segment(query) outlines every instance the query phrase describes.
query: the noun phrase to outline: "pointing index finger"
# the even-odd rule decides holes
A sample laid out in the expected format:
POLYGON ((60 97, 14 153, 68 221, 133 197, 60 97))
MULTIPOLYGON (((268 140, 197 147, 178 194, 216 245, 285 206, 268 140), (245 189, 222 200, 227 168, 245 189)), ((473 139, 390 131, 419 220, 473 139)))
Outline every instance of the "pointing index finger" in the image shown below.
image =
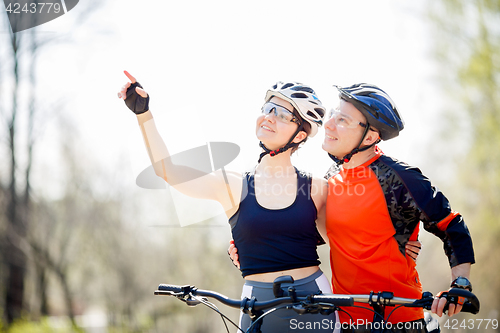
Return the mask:
POLYGON ((135 83, 136 81, 136 80, 131 74, 126 71, 124 71, 124 74, 128 77, 131 82, 131 83, 135 83))

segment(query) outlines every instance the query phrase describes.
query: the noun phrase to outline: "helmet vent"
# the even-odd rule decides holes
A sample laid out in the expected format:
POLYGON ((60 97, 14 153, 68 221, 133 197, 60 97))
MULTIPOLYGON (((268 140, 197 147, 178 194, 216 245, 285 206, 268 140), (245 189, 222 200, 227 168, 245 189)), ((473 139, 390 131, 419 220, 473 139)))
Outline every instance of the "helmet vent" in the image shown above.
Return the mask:
POLYGON ((281 87, 281 89, 285 89, 290 87, 295 85, 292 83, 287 83, 281 87))
POLYGON ((315 119, 318 119, 317 115, 310 111, 309 112, 308 110, 307 115, 315 119))
POLYGON ((314 90, 312 88, 303 86, 294 86, 296 87, 292 87, 291 90, 299 91, 303 91, 313 94, 315 94, 314 90))
POLYGON ((319 114, 321 118, 323 117, 325 113, 323 109, 319 108, 314 108, 315 111, 319 114))
POLYGON ((306 94, 302 93, 295 93, 291 94, 291 97, 294 98, 308 98, 308 96, 306 94))

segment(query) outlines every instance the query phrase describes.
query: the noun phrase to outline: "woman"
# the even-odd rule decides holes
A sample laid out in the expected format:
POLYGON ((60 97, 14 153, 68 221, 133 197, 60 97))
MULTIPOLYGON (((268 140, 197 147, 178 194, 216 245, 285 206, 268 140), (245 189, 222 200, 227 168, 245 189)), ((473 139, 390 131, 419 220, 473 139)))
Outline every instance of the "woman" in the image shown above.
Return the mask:
MULTIPOLYGON (((255 297, 261 301, 274 298, 271 285, 278 276, 289 275, 293 277, 295 289, 315 293, 332 293, 327 279, 320 269, 316 246, 323 242, 315 222, 322 223, 327 192, 327 183, 324 179, 314 178, 296 169, 291 162, 291 155, 308 137, 316 134, 324 116, 325 109, 310 87, 296 83, 278 83, 267 91, 262 113, 256 120, 256 135, 263 150, 258 164, 253 171, 245 174, 217 171, 186 183, 178 181, 180 174, 187 172, 187 167, 173 165, 168 158, 169 153, 156 129, 152 115, 148 107, 149 96, 129 73, 124 72, 131 81, 124 85, 118 95, 137 116, 153 166, 157 175, 185 194, 197 198, 216 200, 223 206, 230 223, 235 244, 238 248, 242 274, 245 280, 242 297, 255 297)), ((335 312, 328 316, 318 315, 298 315, 292 310, 279 309, 264 318, 262 332, 285 332, 298 327, 317 327, 303 332, 333 332, 338 318, 335 312)), ((239 326, 246 330, 250 324, 250 317, 242 314, 239 326)), ((318 229, 325 229, 321 223, 318 229)))

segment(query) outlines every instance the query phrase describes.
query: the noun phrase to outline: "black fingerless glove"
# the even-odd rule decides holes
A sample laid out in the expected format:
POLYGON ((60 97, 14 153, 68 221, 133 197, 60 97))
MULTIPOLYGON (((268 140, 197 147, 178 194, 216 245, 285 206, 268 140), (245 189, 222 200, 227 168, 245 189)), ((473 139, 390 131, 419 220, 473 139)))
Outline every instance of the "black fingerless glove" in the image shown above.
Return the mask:
POLYGON ((138 87, 143 88, 138 82, 134 82, 136 83, 131 84, 129 88, 127 89, 125 102, 128 108, 136 114, 136 115, 141 114, 149 110, 149 95, 145 98, 141 96, 136 92, 135 88, 138 87))

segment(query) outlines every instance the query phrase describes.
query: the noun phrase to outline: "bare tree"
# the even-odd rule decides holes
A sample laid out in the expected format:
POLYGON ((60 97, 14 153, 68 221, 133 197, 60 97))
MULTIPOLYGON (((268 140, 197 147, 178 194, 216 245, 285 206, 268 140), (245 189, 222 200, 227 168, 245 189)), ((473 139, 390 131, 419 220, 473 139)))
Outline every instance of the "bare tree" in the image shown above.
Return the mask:
POLYGON ((18 166, 16 153, 17 149, 16 142, 18 111, 18 103, 20 75, 19 70, 21 60, 20 49, 24 36, 19 35, 11 32, 9 45, 11 52, 13 81, 12 102, 10 117, 7 121, 8 131, 9 164, 10 168, 10 172, 7 187, 7 225, 5 239, 5 253, 7 254, 6 261, 7 274, 5 304, 7 321, 10 323, 16 318, 20 317, 23 308, 24 288, 24 280, 26 268, 26 255, 21 249, 19 242, 19 238, 25 237, 27 228, 26 221, 23 221, 20 213, 20 197, 18 191, 18 185, 17 172, 18 166))
MULTIPOLYGON (((6 15, 1 15, 10 34, 1 36, 0 43, 5 45, 5 53, 0 54, 0 62, 3 66, 1 74, 4 82, 8 81, 12 82, 10 91, 2 92, 10 95, 10 103, 0 103, 0 109, 5 128, 6 156, 8 168, 8 173, 1 175, 0 184, 5 200, 5 207, 2 211, 4 226, 1 242, 5 272, 4 277, 5 294, 4 299, 5 318, 9 324, 21 316, 24 306, 25 277, 29 259, 27 252, 31 248, 24 246, 34 217, 31 215, 32 201, 31 173, 34 164, 33 157, 36 139, 35 117, 40 110, 36 106, 36 92, 37 84, 35 75, 38 62, 38 56, 43 47, 56 42, 37 33, 37 27, 25 32, 14 33, 16 25, 23 24, 25 18, 10 16, 10 24, 14 29, 9 29, 6 15), (23 83, 28 88, 28 101, 20 101, 21 89, 23 83), (25 158, 20 162, 20 155, 25 158), (26 122, 22 121, 23 116, 26 122)), ((93 9, 97 8, 97 1, 91 1, 86 4, 88 10, 82 11, 77 20, 79 24, 93 9)), ((43 277, 45 273, 42 267, 39 267, 41 294, 43 298, 43 277)), ((47 311, 46 302, 42 301, 43 312, 47 311)))

